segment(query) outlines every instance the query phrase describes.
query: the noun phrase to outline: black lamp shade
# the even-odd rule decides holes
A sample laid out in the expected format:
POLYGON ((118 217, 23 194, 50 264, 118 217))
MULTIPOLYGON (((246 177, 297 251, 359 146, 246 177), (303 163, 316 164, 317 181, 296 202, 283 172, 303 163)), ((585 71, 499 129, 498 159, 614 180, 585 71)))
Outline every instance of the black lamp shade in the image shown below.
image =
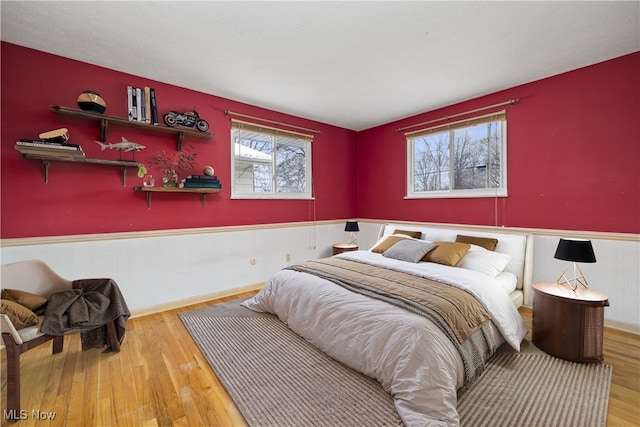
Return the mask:
POLYGON ((596 260, 592 245, 590 240, 578 239, 565 239, 561 238, 557 247, 554 258, 567 261, 585 263, 595 263, 596 260))
POLYGON ((358 232, 359 230, 358 222, 356 221, 347 221, 345 227, 345 231, 348 232, 358 232))

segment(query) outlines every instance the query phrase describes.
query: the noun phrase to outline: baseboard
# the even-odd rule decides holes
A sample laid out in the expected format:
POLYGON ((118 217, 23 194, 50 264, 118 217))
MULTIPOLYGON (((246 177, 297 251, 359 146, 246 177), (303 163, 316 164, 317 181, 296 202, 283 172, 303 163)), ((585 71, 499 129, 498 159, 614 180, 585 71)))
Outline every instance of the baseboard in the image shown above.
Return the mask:
POLYGON ((630 333, 636 335, 640 335, 640 325, 637 325, 605 319, 604 324, 605 328, 615 329, 621 331, 630 333))
POLYGON ((179 308, 191 305, 205 302, 217 299, 224 298, 252 291, 259 290, 264 286, 266 282, 261 282, 255 284, 234 288, 194 297, 182 300, 172 301, 167 303, 132 311, 130 319, 154 314, 179 308))

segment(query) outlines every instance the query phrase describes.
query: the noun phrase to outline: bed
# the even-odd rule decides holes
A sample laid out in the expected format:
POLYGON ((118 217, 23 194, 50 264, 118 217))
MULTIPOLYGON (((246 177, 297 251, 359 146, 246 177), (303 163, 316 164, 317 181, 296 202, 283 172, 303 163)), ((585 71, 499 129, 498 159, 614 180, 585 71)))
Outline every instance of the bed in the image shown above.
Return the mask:
POLYGON ((406 426, 458 426, 459 419, 456 407, 458 389, 471 385, 482 372, 485 363, 504 341, 517 351, 528 330, 516 308, 530 299, 532 238, 525 234, 482 231, 474 229, 404 224, 385 224, 381 228, 376 244, 368 250, 347 252, 328 258, 297 264, 277 272, 256 296, 244 302, 244 306, 255 311, 274 313, 295 332, 335 359, 362 373, 378 380, 393 397, 396 409, 406 426))

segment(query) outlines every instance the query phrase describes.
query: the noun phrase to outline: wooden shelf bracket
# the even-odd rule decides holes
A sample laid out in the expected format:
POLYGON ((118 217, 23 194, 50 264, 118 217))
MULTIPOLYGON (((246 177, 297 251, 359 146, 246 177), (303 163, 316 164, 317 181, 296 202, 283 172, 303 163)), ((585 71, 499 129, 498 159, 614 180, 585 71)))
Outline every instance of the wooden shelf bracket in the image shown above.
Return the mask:
POLYGON ((100 140, 102 142, 106 142, 106 137, 108 125, 108 121, 106 119, 102 119, 101 121, 100 140))
POLYGON ((43 164, 43 168, 45 183, 48 183, 49 174, 50 162, 49 160, 44 160, 43 158, 42 162, 43 164))
POLYGON ((121 167, 122 175, 122 184, 124 188, 126 185, 126 177, 127 167, 123 166, 121 167))

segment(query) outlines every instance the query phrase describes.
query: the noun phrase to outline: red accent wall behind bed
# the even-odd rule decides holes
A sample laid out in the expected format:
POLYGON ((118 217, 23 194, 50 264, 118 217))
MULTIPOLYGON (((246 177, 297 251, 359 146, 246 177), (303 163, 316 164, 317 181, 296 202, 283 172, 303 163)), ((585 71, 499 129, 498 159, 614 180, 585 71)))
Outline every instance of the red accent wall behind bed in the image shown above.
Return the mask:
MULTIPOLYGON (((119 72, 2 42, 1 159, 1 238, 8 238, 305 221, 357 217, 364 218, 560 229, 640 233, 640 156, 639 97, 640 53, 636 53, 356 133, 355 132, 119 72), (213 165, 224 186, 220 195, 208 196, 203 209, 196 195, 154 195, 151 210, 147 210, 144 196, 131 190, 142 181, 129 171, 126 189, 121 186, 119 169, 61 163, 52 163, 49 184, 44 183, 41 163, 19 159, 13 147, 18 138, 36 137, 40 132, 60 127, 70 128, 71 141, 82 145, 88 157, 118 158, 117 151, 103 151, 92 141, 98 137, 97 126, 88 122, 59 117, 49 111, 50 104, 75 107, 78 94, 87 89, 98 91, 107 102, 107 114, 122 116, 126 114, 125 85, 156 87, 161 114, 171 109, 186 110, 197 107, 201 115, 209 121, 215 137, 212 141, 186 140, 199 155, 199 168, 207 164, 213 165), (508 172, 509 198, 405 200, 405 139, 396 128, 500 102, 517 97, 522 101, 508 109, 508 172), (314 201, 230 200, 229 118, 222 113, 227 109, 322 131, 313 144, 314 201)), ((135 158, 146 161, 159 149, 175 149, 175 140, 171 136, 124 128, 111 128, 107 142, 117 142, 121 136, 149 147, 135 158)))
POLYGON ((635 233, 640 233, 640 52, 513 88, 360 132, 358 138, 358 217, 367 218, 555 229, 635 233), (451 199, 404 199, 406 192, 406 146, 404 135, 394 129, 502 102, 514 98, 520 98, 520 102, 508 108, 508 198, 451 199))
MULTIPOLYGON (((18 46, 2 41, 1 162, 1 238, 66 235, 305 221, 355 217, 357 196, 352 169, 356 159, 356 132, 248 105, 18 46), (21 138, 36 138, 40 132, 63 127, 69 128, 70 142, 80 144, 89 158, 119 159, 117 150, 102 151, 94 141, 100 137, 96 123, 55 115, 48 109, 52 104, 77 108, 77 96, 86 89, 97 91, 107 103, 106 114, 127 117, 126 85, 141 87, 148 86, 156 88, 160 115, 171 110, 190 110, 195 106, 202 117, 209 121, 214 138, 208 141, 185 138, 185 145, 191 145, 198 156, 197 174, 206 165, 213 165, 224 188, 219 195, 208 195, 203 209, 197 195, 154 194, 148 211, 144 195, 133 191, 132 187, 142 183, 135 170, 128 170, 126 188, 122 186, 120 168, 59 163, 51 163, 49 184, 44 184, 42 166, 39 161, 19 159, 14 144, 21 138), (223 111, 228 110, 318 130, 312 150, 315 201, 303 200, 230 200, 230 121, 223 111)), ((107 143, 119 142, 122 136, 148 147, 135 155, 135 160, 149 165, 149 159, 160 149, 175 151, 177 143, 174 136, 122 127, 111 127, 107 134, 107 143)), ((161 178, 160 171, 152 170, 157 185, 161 178)), ((125 153, 123 158, 131 161, 131 153, 125 153)))

